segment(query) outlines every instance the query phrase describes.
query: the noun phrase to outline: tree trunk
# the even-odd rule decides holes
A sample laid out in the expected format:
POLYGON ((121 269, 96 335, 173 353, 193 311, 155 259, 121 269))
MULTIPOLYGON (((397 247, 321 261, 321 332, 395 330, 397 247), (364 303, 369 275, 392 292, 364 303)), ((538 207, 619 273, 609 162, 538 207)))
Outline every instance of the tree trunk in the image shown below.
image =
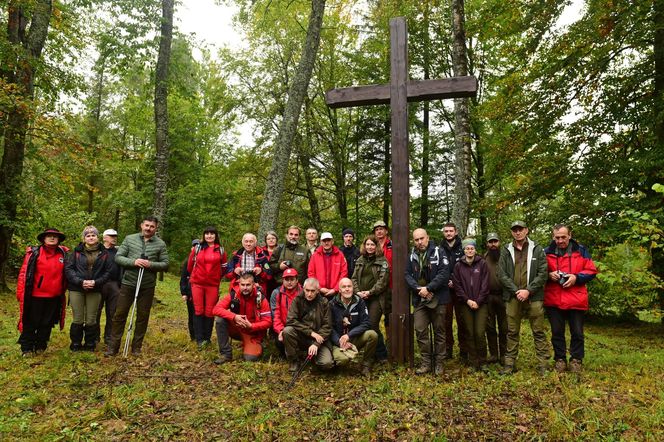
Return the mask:
POLYGON ((5 121, 2 163, 0 163, 0 292, 7 291, 6 276, 6 267, 16 219, 18 194, 20 188, 25 151, 27 129, 33 109, 35 66, 40 58, 47 37, 53 2, 45 0, 35 1, 30 9, 24 10, 24 1, 9 1, 7 8, 7 40, 14 50, 12 55, 6 54, 0 55, 0 74, 7 83, 15 84, 17 88, 16 99, 18 104, 9 110, 5 121))
MULTIPOLYGON (((657 151, 662 152, 664 149, 664 24, 664 0, 653 0, 653 23, 655 30, 654 46, 653 50, 655 65, 654 112, 655 110, 654 121, 654 129, 657 151)), ((664 250, 660 249, 653 251, 653 270, 660 278, 664 278, 664 250)), ((660 288, 658 291, 660 303, 660 311, 664 313, 664 289, 660 288)), ((664 315, 661 320, 664 325, 664 315)))
MULTIPOLYGON (((92 151, 91 159, 93 164, 97 155, 99 141, 101 130, 100 122, 103 99, 103 94, 105 83, 105 69, 107 57, 106 53, 102 52, 97 64, 97 80, 95 86, 95 90, 94 101, 92 110, 92 119, 93 125, 90 140, 92 151)), ((88 178, 88 213, 92 213, 94 209, 95 190, 97 183, 96 167, 92 167, 91 173, 88 178)))
POLYGON ((288 93, 288 98, 274 148, 274 152, 271 169, 267 179, 261 210, 258 238, 262 238, 266 230, 274 230, 277 225, 279 214, 279 206, 283 192, 285 175, 288 168, 293 143, 302 106, 309 84, 318 50, 325 6, 325 0, 312 0, 312 7, 303 52, 288 93))
POLYGON ((159 219, 162 230, 165 221, 166 205, 166 195, 168 184, 168 160, 169 156, 168 115, 167 103, 168 92, 169 69, 171 50, 174 0, 162 0, 161 36, 156 70, 155 83, 154 112, 156 135, 155 187, 154 192, 154 215, 159 219))
MULTIPOLYGON (((452 216, 452 220, 457 226, 461 236, 465 235, 468 227, 470 210, 471 182, 471 150, 469 104, 469 98, 458 98, 454 100, 455 118, 455 165, 456 172, 455 197, 452 216)), ((455 76, 468 76, 468 63, 465 33, 464 0, 452 0, 452 10, 453 48, 452 57, 455 76)))

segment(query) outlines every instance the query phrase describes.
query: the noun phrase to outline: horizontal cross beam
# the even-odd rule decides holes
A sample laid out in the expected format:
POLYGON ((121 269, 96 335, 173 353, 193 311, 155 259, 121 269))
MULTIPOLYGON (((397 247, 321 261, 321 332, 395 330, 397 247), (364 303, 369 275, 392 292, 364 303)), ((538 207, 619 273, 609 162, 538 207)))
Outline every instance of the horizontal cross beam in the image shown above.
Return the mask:
MULTIPOLYGON (((477 79, 473 76, 463 76, 444 79, 426 80, 412 80, 407 82, 407 102, 415 102, 429 100, 468 97, 474 97, 477 92, 477 79)), ((333 89, 326 92, 326 104, 332 108, 337 108, 384 104, 390 104, 390 84, 380 85, 358 86, 333 89)))

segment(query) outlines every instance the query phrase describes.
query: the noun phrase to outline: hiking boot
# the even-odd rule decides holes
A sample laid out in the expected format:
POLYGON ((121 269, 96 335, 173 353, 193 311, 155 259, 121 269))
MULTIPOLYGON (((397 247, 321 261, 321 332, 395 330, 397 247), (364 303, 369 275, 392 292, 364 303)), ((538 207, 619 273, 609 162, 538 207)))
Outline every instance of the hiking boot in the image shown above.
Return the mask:
POLYGON ((294 373, 298 371, 299 367, 299 365, 297 361, 290 361, 288 370, 289 370, 290 373, 294 373))
POLYGON ((222 355, 213 361, 214 364, 218 365, 222 365, 224 364, 232 361, 232 358, 227 357, 222 355))
POLYGON ((26 358, 31 357, 36 353, 30 350, 24 350, 26 351, 22 351, 22 357, 26 358))
POLYGON ((511 375, 516 371, 513 365, 506 365, 500 370, 500 374, 503 375, 511 375))
POLYGON ((431 363, 428 361, 422 361, 420 367, 416 369, 415 374, 420 375, 426 374, 431 372, 431 363))
POLYGON ((131 350, 131 354, 134 356, 140 356, 142 353, 142 349, 140 348, 132 348, 131 350))
POLYGON ((582 361, 577 359, 573 359, 570 361, 569 368, 570 372, 576 373, 580 373, 582 370, 582 361))
POLYGON ((567 369, 567 364, 565 360, 561 359, 555 361, 555 365, 554 368, 556 372, 561 373, 565 372, 567 369))
POLYGON ((104 353, 104 356, 107 357, 113 357, 117 355, 118 354, 118 350, 113 349, 109 347, 104 353))
POLYGON ((82 346, 80 342, 78 343, 72 342, 70 345, 70 350, 73 352, 77 352, 81 351, 83 347, 82 346))
POLYGON ((361 375, 365 377, 369 377, 371 373, 371 367, 367 365, 363 365, 361 371, 361 375))
POLYGON ((442 360, 438 360, 435 365, 434 370, 434 374, 440 376, 442 376, 444 373, 444 364, 442 358, 440 359, 442 360))

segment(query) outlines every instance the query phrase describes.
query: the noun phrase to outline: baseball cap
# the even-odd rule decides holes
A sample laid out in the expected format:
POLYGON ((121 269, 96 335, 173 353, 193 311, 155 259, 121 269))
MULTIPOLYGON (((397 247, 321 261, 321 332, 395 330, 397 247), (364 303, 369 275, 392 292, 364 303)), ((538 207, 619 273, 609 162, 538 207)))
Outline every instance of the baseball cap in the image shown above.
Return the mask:
POLYGON ((491 232, 487 234, 487 242, 494 240, 500 240, 498 234, 494 232, 491 232))
POLYGON ((288 268, 283 272, 282 276, 283 278, 292 277, 297 277, 298 275, 298 273, 296 269, 292 268, 288 268))
POLYGON ((105 235, 112 236, 117 236, 118 234, 118 232, 116 230, 112 229, 107 229, 103 232, 103 236, 107 236, 105 235))
POLYGON ((328 239, 333 239, 333 235, 329 232, 323 232, 320 238, 321 241, 328 239))
POLYGON ((378 220, 380 221, 376 221, 373 225, 373 229, 371 230, 375 230, 378 227, 383 227, 387 229, 388 229, 388 227, 386 223, 382 220, 378 220))
POLYGON ((512 229, 516 227, 527 228, 526 222, 519 220, 512 222, 510 229, 512 229))

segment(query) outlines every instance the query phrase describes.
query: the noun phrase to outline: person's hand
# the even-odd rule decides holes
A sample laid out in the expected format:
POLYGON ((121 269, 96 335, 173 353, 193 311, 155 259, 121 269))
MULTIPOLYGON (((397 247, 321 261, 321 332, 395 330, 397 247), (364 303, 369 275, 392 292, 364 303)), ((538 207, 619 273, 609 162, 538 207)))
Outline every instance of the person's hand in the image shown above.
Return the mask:
POLYGON ((281 331, 278 335, 278 337, 277 337, 280 342, 283 342, 283 331, 281 331))
POLYGON ((528 290, 524 289, 523 289, 516 291, 516 298, 520 301, 522 302, 527 300, 528 299, 530 294, 528 290))
POLYGON ((318 346, 312 343, 308 349, 308 355, 312 356, 316 356, 318 351, 318 346))
POLYGON ((339 340, 340 346, 342 349, 345 348, 347 343, 349 343, 349 336, 346 334, 342 335, 339 340))
POLYGON ((327 294, 324 296, 328 297, 331 297, 335 295, 336 293, 337 292, 333 289, 328 289, 327 294))
POLYGON ((237 275, 240 276, 243 272, 242 268, 240 267, 236 267, 233 272, 237 275))
POLYGON ((262 272, 262 268, 258 266, 256 266, 255 268, 254 266, 253 272, 256 276, 260 275, 262 272))
POLYGON ((146 259, 139 258, 134 261, 134 265, 137 267, 144 268, 149 268, 150 266, 150 261, 146 259))
POLYGON ((560 277, 560 275, 557 270, 552 272, 549 272, 549 279, 551 279, 553 281, 559 281, 560 277))
POLYGON ((240 327, 246 329, 251 328, 251 324, 247 319, 245 315, 236 315, 234 318, 234 322, 240 327))
POLYGON ((453 288, 453 281, 450 279, 448 282, 448 286, 449 288, 453 288))
POLYGON ((282 261, 279 266, 281 270, 285 270, 289 267, 284 263, 287 261, 282 261))
POLYGON ((317 343, 319 345, 323 344, 324 340, 324 338, 319 334, 315 332, 311 332, 311 336, 317 343))
POLYGON ((356 294, 359 296, 363 299, 367 299, 369 296, 369 291, 361 291, 356 294))
POLYGON ((93 289, 95 285, 95 281, 93 280, 83 280, 82 284, 82 288, 86 290, 90 290, 93 289))
POLYGON ((571 287, 575 284, 577 280, 577 276, 573 274, 568 274, 568 278, 570 278, 563 284, 563 288, 567 288, 571 287))
POLYGON ((468 300, 467 303, 467 304, 471 309, 475 310, 479 308, 479 306, 476 302, 472 300, 468 300))
POLYGON ((433 295, 429 291, 426 287, 420 287, 418 293, 419 296, 427 300, 431 299, 433 295))
POLYGON ((186 303, 187 299, 187 296, 185 295, 181 295, 181 296, 184 302, 185 301, 186 303))

